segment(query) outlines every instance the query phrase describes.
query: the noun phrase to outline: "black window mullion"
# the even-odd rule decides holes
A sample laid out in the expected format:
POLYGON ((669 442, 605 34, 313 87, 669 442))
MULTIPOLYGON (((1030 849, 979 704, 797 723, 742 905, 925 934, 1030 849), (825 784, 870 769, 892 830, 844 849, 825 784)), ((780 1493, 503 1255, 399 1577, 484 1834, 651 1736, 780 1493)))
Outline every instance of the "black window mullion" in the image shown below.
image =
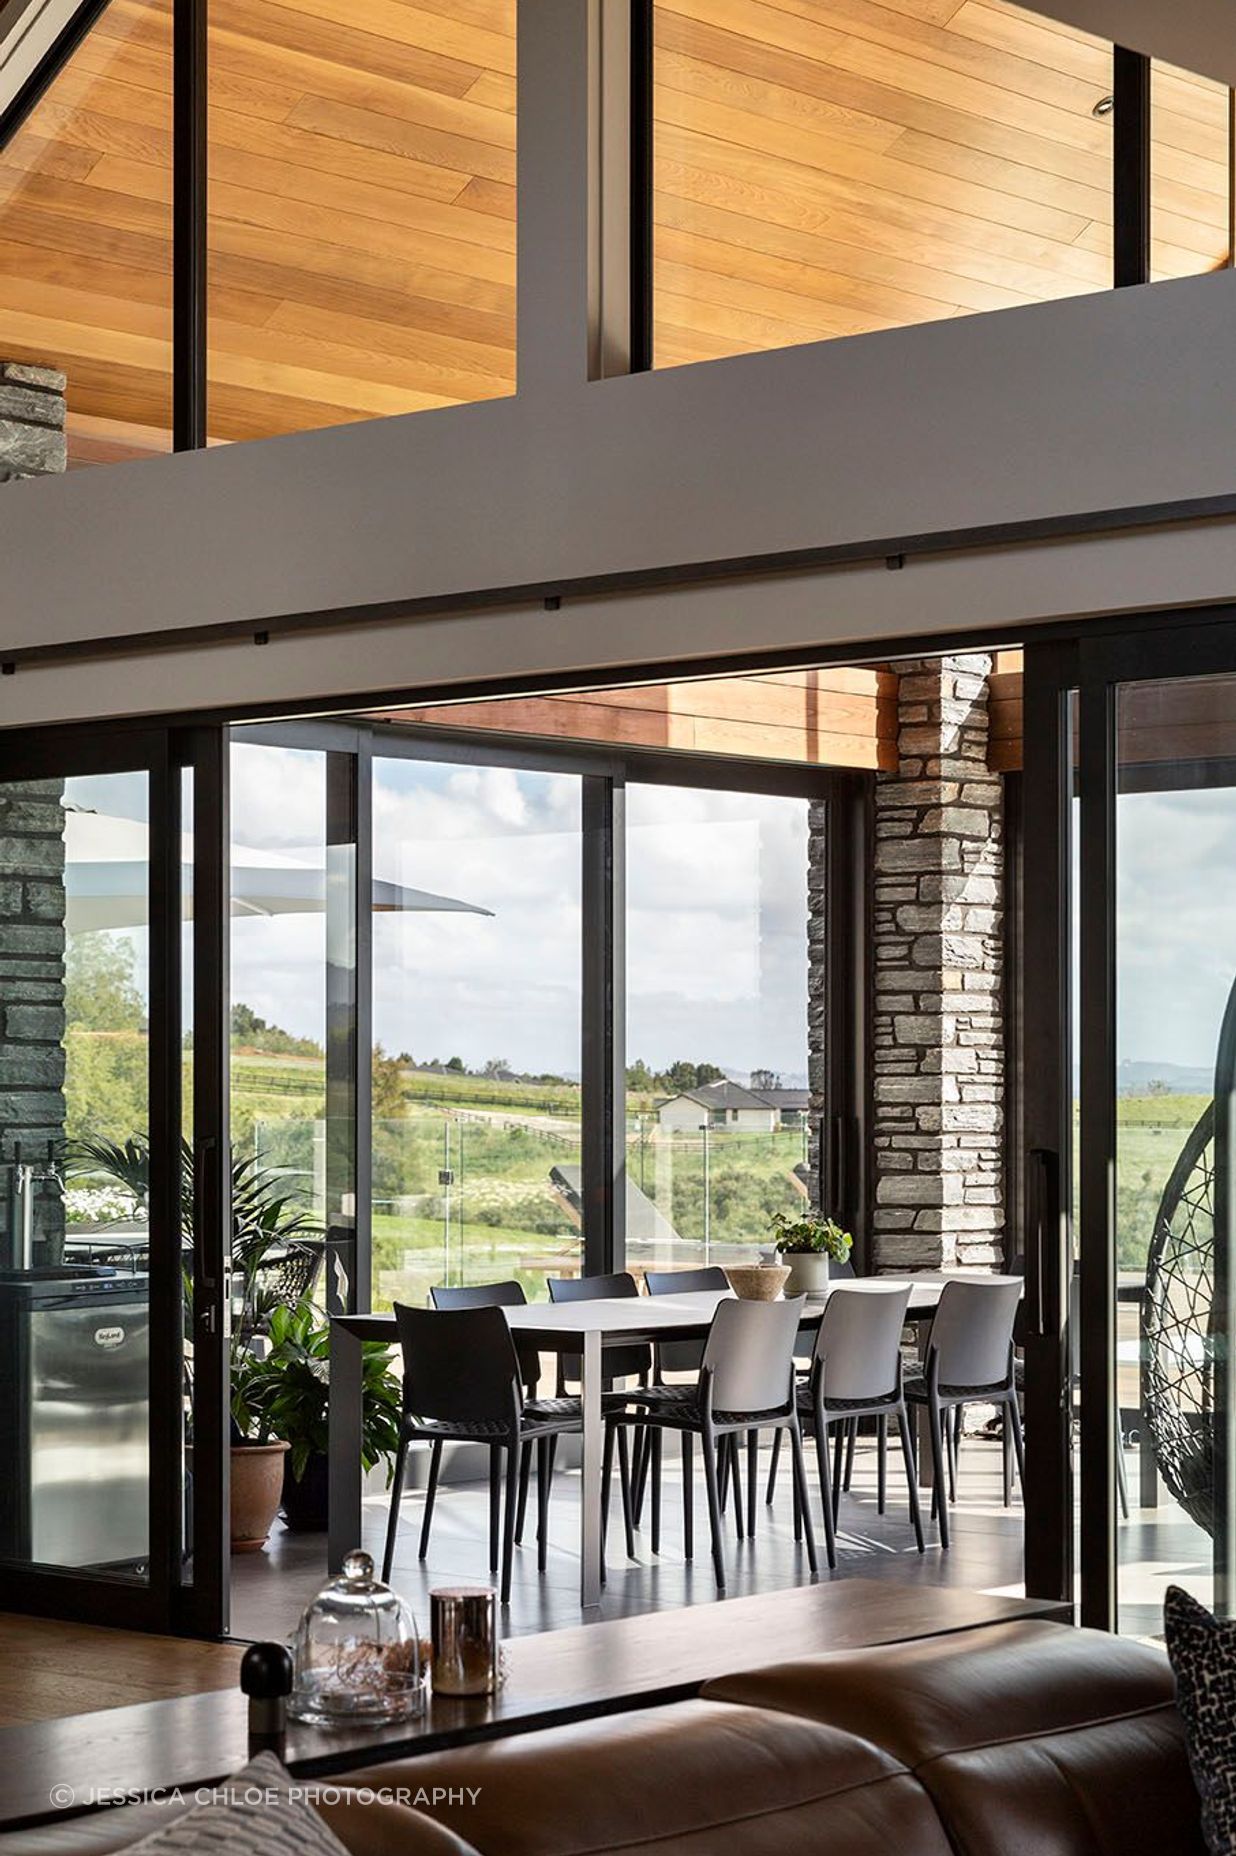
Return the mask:
POLYGON ((207 0, 173 0, 173 449, 179 451, 202 448, 207 442, 207 383, 206 360, 207 299, 207 0))
POLYGON ((608 1273, 625 1267, 625 787, 619 779, 587 775, 582 782, 582 872, 581 1153, 583 1184, 583 1272, 588 1275, 608 1273))
POLYGON ((1148 283, 1150 275, 1151 205, 1151 61, 1147 56, 1116 45, 1113 63, 1113 154, 1114 286, 1118 288, 1148 283))
POLYGON ((630 372, 648 371, 653 365, 653 240, 652 221, 653 189, 653 0, 631 0, 630 51, 631 95, 629 167, 630 179, 630 372))

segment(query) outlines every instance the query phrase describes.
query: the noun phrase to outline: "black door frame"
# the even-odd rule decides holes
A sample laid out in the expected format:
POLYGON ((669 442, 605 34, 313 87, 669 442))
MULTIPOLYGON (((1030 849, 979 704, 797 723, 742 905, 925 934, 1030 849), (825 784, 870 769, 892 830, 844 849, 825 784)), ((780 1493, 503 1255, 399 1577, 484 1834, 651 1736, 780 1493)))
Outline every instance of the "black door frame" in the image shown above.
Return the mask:
MULTIPOLYGON (((1113 1413, 1116 1394, 1116 1018, 1117 694, 1123 684, 1236 674, 1236 608, 1148 615, 1132 627, 1095 626, 1069 639, 1025 646, 1025 1033, 1026 1263, 1027 1593, 1071 1602, 1080 1575, 1079 1621, 1101 1629, 1116 1629, 1118 1596, 1113 1413), (1076 1247, 1071 1199, 1074 1023, 1080 1064, 1076 1247), (1075 1343, 1080 1381, 1080 1474, 1074 1487, 1071 1356, 1075 1343), (1068 1292, 1076 1249, 1079 1280, 1078 1334, 1070 1335, 1068 1292), (1073 986, 1072 910, 1077 922, 1077 998, 1073 986), (1074 890, 1074 815, 1076 819, 1076 894, 1074 890)), ((1215 1296, 1222 1313, 1233 1290, 1225 1246, 1217 1241, 1215 1296)), ((1230 1506, 1229 1464, 1217 1463, 1220 1498, 1230 1506)))
POLYGON ((96 726, 6 731, 0 741, 0 783, 140 771, 149 781, 149 969, 148 1100, 150 1155, 149 1571, 144 1581, 42 1566, 5 1566, 5 1604, 12 1609, 141 1629, 204 1636, 226 1633, 228 1531, 228 1312, 225 1235, 229 1218, 225 1074, 226 1050, 208 1005, 220 999, 219 976, 226 971, 227 906, 226 771, 219 730, 128 729, 101 738, 96 726), (192 770, 194 802, 194 1137, 196 1204, 194 1260, 193 1539, 183 1537, 184 1279, 180 1242, 182 1170, 182 927, 184 896, 182 789, 185 770, 192 770), (192 1577, 185 1578, 186 1556, 192 1556, 192 1577))

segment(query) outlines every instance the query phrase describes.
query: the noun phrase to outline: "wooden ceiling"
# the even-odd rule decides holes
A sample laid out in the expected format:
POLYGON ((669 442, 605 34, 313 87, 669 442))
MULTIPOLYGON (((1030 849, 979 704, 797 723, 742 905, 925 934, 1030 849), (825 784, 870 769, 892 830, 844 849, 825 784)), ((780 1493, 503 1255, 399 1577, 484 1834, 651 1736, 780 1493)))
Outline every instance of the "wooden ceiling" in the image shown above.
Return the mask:
MULTIPOLYGON (((1106 289, 1111 279, 1111 118, 1095 119, 1093 108, 1112 89, 1111 47, 1000 0, 661 0, 656 9, 656 351, 661 364, 686 362, 1106 289)), ((1204 272, 1225 262, 1228 248, 1228 93, 1218 85, 1161 67, 1154 76, 1154 266, 1159 277, 1204 272)))
POLYGON ((859 666, 796 671, 476 702, 375 713, 369 719, 393 723, 482 730, 541 739, 664 749, 680 752, 889 771, 897 770, 897 677, 883 668, 859 666))
MULTIPOLYGON (((515 190, 515 0, 210 0, 209 231, 209 426, 212 440, 239 440, 508 394, 514 390, 515 190)), ((69 375, 71 462, 167 448, 170 417, 171 0, 114 0, 13 143, 0 153, 0 352, 52 361, 69 375)))
MULTIPOLYGON (((997 0, 661 0, 656 8, 655 341, 661 366, 1105 288, 1110 278, 1110 125, 1091 114, 1112 81, 1107 47, 997 0)), ((215 441, 237 440, 506 394, 515 389, 515 0, 210 0, 210 432, 215 441)), ((0 353, 62 366, 70 377, 70 459, 77 464, 167 448, 170 422, 171 0, 114 0, 0 160, 0 353)), ((1227 256, 1227 93, 1200 79, 1156 73, 1156 267, 1162 275, 1210 269, 1227 256)))

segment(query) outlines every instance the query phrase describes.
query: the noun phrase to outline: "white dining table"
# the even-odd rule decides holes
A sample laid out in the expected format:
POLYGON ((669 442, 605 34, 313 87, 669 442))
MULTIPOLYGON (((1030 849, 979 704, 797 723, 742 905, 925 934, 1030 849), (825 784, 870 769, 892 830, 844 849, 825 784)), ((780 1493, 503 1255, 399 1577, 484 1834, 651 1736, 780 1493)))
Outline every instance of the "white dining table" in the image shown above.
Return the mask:
MULTIPOLYGON (((680 1295, 646 1296, 563 1303, 531 1303, 502 1308, 512 1333, 543 1352, 578 1356, 581 1362, 580 1601, 584 1610, 599 1606, 602 1586, 602 1479, 604 1436, 602 1405, 605 1348, 705 1338, 717 1306, 730 1292, 707 1291, 680 1295)), ((329 1565, 334 1572, 361 1538, 362 1469, 361 1453, 362 1342, 396 1343, 394 1314, 370 1313, 332 1317, 329 1407, 329 1565)), ((911 1290, 906 1319, 920 1322, 932 1317, 948 1276, 932 1272, 911 1276, 843 1279, 846 1291, 903 1281, 911 1290)), ((809 1332, 817 1328, 829 1295, 841 1284, 805 1301, 801 1326, 809 1332)))

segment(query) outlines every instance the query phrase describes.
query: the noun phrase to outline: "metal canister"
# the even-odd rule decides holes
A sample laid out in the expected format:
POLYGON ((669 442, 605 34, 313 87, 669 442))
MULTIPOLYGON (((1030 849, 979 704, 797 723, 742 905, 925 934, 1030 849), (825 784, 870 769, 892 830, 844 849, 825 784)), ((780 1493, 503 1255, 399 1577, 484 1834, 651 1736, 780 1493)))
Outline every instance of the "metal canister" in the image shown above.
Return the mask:
POLYGON ((435 1693, 463 1696, 493 1694, 498 1686, 498 1651, 495 1592, 490 1587, 440 1589, 431 1592, 432 1682, 435 1693))

